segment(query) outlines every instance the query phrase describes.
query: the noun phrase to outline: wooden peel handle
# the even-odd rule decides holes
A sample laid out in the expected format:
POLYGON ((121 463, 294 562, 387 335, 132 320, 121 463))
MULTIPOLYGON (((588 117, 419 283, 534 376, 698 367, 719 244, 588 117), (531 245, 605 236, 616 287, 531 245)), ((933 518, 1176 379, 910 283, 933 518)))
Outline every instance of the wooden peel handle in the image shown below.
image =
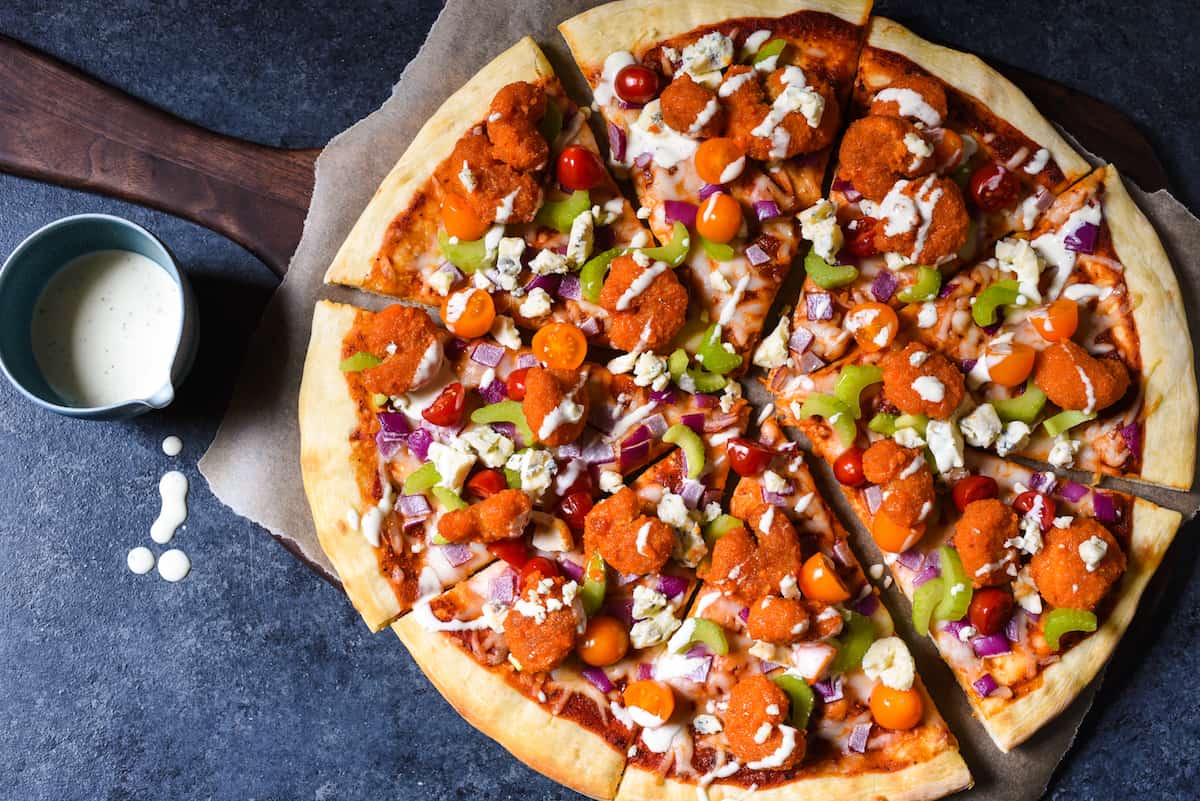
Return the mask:
POLYGON ((74 188, 82 189, 157 208, 206 226, 244 246, 282 276, 300 237, 312 190, 313 167, 318 150, 286 150, 263 146, 208 131, 139 101, 13 39, 0 35, 0 170, 74 188))

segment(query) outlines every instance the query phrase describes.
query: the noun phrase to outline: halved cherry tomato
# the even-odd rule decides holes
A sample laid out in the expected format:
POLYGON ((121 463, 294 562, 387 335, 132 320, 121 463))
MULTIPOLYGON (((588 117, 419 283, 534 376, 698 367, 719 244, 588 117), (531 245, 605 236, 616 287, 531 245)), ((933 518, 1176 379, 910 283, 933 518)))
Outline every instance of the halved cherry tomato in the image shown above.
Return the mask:
POLYGON ((474 287, 467 287, 451 293, 443 301, 441 308, 442 320, 450 331, 463 338, 472 338, 481 336, 489 332, 495 318, 495 306, 490 294, 484 290, 474 287))
POLYGON ((879 222, 876 218, 864 217, 856 221, 852 236, 847 244, 850 253, 859 259, 868 258, 875 255, 879 252, 875 242, 876 230, 879 222))
POLYGON ((1041 309, 1034 311, 1029 317, 1030 321, 1041 336, 1045 339, 1052 342, 1060 342, 1070 339, 1077 329, 1079 320, 1077 303, 1067 298, 1059 298, 1041 309))
POLYGON ((948 128, 942 128, 940 137, 934 141, 934 158, 938 172, 945 172, 957 167, 964 153, 963 140, 958 133, 948 128))
POLYGON ((558 505, 557 514, 575 532, 583 532, 586 517, 593 505, 593 500, 590 494, 586 492, 570 492, 562 498, 558 505))
POLYGON ((716 137, 703 141, 698 147, 694 156, 694 163, 698 174, 706 183, 716 185, 730 182, 740 175, 741 169, 737 170, 736 174, 726 175, 727 170, 740 159, 744 158, 745 152, 733 139, 725 137, 716 137))
POLYGON ((895 730, 907 730, 917 725, 923 717, 924 703, 921 694, 914 688, 907 690, 895 690, 879 682, 872 691, 869 702, 870 709, 876 723, 885 728, 895 730))
POLYGON ((639 64, 633 64, 622 68, 615 77, 613 88, 618 97, 628 103, 642 105, 648 103, 657 96, 659 89, 659 77, 657 72, 650 68, 639 64))
POLYGON ((1022 493, 1015 498, 1012 505, 1019 514, 1024 515, 1032 510, 1038 497, 1042 499, 1039 523, 1043 531, 1049 530, 1056 515, 1056 502, 1046 494, 1031 490, 1022 493))
POLYGON ((621 660, 626 655, 629 645, 629 636, 624 626, 613 617, 601 615, 588 620, 586 629, 578 648, 579 657, 588 665, 599 667, 611 665, 621 660))
POLYGON ((497 541, 487 544, 487 550, 494 556, 502 560, 511 566, 519 570, 530 560, 527 546, 524 540, 517 538, 497 541))
POLYGON ((569 145, 560 153, 557 163, 557 177, 560 184, 567 189, 574 191, 592 189, 604 180, 605 171, 597 154, 582 145, 569 145))
POLYGON ((760 475, 766 468, 772 457, 772 451, 765 446, 748 438, 739 437, 730 440, 726 447, 732 469, 741 477, 752 477, 760 475))
POLYGON ((866 302, 854 306, 846 316, 844 326, 851 332, 862 349, 869 352, 879 351, 888 346, 895 337, 899 329, 899 321, 895 311, 886 304, 878 302, 866 302))
POLYGON ((423 418, 432 424, 443 427, 449 427, 457 425, 461 421, 465 405, 465 392, 462 384, 457 381, 446 386, 434 401, 421 412, 423 418))
POLYGON ((547 557, 536 556, 529 559, 520 569, 520 585, 523 592, 534 586, 544 578, 552 578, 561 575, 558 566, 547 557))
POLYGON ((475 241, 483 237, 489 227, 488 223, 479 216, 471 205, 466 200, 456 193, 448 192, 443 194, 441 208, 441 215, 443 224, 448 234, 463 241, 475 241))
POLYGON ((727 243, 737 235, 742 226, 743 218, 741 206, 732 196, 723 192, 718 192, 711 195, 701 203, 696 220, 696 230, 703 237, 711 242, 720 243, 727 243))
POLYGON ((863 449, 853 446, 842 453, 834 462, 833 469, 835 476, 842 485, 852 487, 858 487, 863 485, 866 481, 863 471, 863 449))
POLYGON ((884 512, 880 511, 875 514, 872 524, 872 537, 881 550, 892 553, 900 553, 906 550, 916 543, 923 536, 925 529, 925 523, 920 523, 917 527, 911 528, 900 525, 884 512))
POLYGON ((806 598, 825 603, 838 603, 850 599, 850 594, 841 578, 837 575, 835 566, 825 554, 818 552, 808 559, 802 566, 799 578, 800 589, 806 598))
POLYGON ((485 469, 471 476, 466 483, 466 489, 479 499, 485 499, 508 488, 506 479, 501 471, 494 469, 485 469))
POLYGON ((535 333, 531 344, 534 355, 550 369, 576 369, 583 363, 587 352, 587 340, 581 330, 570 322, 553 322, 544 326, 535 333))
POLYGON ((968 618, 972 626, 982 635, 992 635, 1002 630, 1012 616, 1014 605, 1014 598, 1011 592, 1005 589, 991 587, 975 590, 969 606, 968 618))
POLYGON ((953 488, 953 497, 955 505, 960 511, 964 511, 969 504, 975 501, 998 497, 998 486, 996 481, 989 476, 973 475, 964 478, 956 482, 953 488))
POLYGON ((996 212, 1013 206, 1019 197, 1021 189, 1019 180, 1016 175, 1000 164, 993 162, 979 167, 972 173, 969 184, 970 194, 978 208, 985 212, 996 212))
POLYGON ((505 382, 506 389, 508 397, 517 401, 521 401, 525 398, 526 390, 525 383, 529 368, 520 368, 511 372, 505 382))
POLYGON ((669 685, 648 679, 631 682, 624 691, 623 696, 626 707, 636 707, 657 718, 664 721, 668 720, 673 713, 675 704, 673 693, 669 685))
POLYGON ((985 355, 990 379, 993 383, 1006 387, 1015 387, 1024 382, 1033 370, 1037 351, 1028 345, 1014 342, 1002 342, 988 345, 985 355))

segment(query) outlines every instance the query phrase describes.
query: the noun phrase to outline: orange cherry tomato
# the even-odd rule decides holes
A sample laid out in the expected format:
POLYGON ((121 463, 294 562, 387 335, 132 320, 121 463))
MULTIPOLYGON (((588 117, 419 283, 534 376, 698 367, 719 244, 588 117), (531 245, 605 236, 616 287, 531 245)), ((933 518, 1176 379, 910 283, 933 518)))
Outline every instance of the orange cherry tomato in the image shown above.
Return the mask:
POLYGON ((629 684, 624 691, 623 696, 627 707, 636 707, 663 721, 668 720, 673 713, 675 704, 673 693, 668 685, 653 680, 647 679, 635 681, 629 684))
POLYGON ((850 594, 844 583, 838 575, 832 561, 822 553, 816 553, 803 564, 799 579, 800 588, 804 596, 809 599, 826 603, 838 603, 850 599, 850 594))
POLYGON ((479 499, 486 499, 508 488, 506 479, 503 473, 495 469, 484 469, 471 476, 467 481, 465 487, 468 492, 479 499))
POLYGON ((1078 305, 1073 301, 1066 298, 1061 298, 1052 302, 1046 306, 1033 312, 1029 318, 1034 327, 1043 338, 1051 342, 1060 342, 1070 339, 1077 329, 1079 320, 1078 315, 1078 305))
POLYGON ((1006 387, 1015 387, 1025 381, 1033 370, 1036 354, 1032 347, 1019 343, 1002 342, 989 345, 984 356, 987 361, 989 378, 993 383, 1006 387))
POLYGON ((519 574, 521 591, 523 592, 534 586, 544 578, 556 578, 560 573, 558 566, 547 557, 535 556, 527 561, 522 567, 519 574))
POLYGON ((490 294, 483 290, 473 287, 468 287, 451 293, 443 301, 441 308, 442 319, 448 329, 458 336, 465 338, 479 337, 489 332, 495 319, 495 306, 490 294))
POLYGON ((741 228, 743 220, 741 205, 732 196, 722 192, 712 194, 700 205, 696 220, 696 230, 704 238, 715 243, 727 243, 737 235, 741 228))
POLYGON ((551 322, 537 331, 532 340, 532 349, 535 356, 548 367, 554 369, 576 369, 583 363, 587 352, 587 341, 585 336, 576 325, 566 322, 551 322))
POLYGON ((480 218, 469 202, 456 193, 448 192, 442 195, 441 215, 444 227, 449 235, 463 241, 475 241, 484 236, 489 226, 488 222, 480 218))
POLYGON ((881 683, 872 690, 869 702, 871 711, 876 723, 885 728, 895 730, 905 730, 913 728, 923 719, 924 703, 921 694, 914 688, 907 690, 895 690, 881 683))
POLYGON ((925 527, 923 523, 913 528, 906 527, 897 523, 884 512, 877 512, 872 523, 872 536, 876 543, 882 550, 893 553, 899 553, 906 550, 918 541, 924 533, 925 527))
POLYGON ((741 167, 736 168, 727 175, 726 171, 740 159, 744 159, 745 153, 732 138, 717 137, 701 142, 694 156, 694 163, 698 174, 706 183, 715 185, 727 183, 738 177, 742 171, 741 167))
POLYGON ((957 167, 965 151, 962 138, 958 133, 948 128, 942 128, 940 138, 934 142, 934 159, 938 169, 944 171, 957 167))
POLYGON ((611 616, 598 616, 589 619, 581 642, 578 648, 579 657, 589 665, 599 667, 611 665, 623 659, 629 649, 629 637, 623 625, 611 616))
POLYGON ((899 329, 899 322, 896 312, 886 304, 878 302, 867 302, 854 306, 845 317, 845 328, 851 332, 862 349, 868 352, 875 352, 887 347, 894 339, 899 329))

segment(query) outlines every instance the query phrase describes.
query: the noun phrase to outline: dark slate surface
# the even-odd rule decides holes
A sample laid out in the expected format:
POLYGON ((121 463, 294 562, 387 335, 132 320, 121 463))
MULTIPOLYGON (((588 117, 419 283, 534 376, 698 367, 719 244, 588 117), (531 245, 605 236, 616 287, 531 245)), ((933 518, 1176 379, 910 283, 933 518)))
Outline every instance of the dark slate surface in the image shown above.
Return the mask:
MULTIPOLYGON (((115 212, 148 226, 175 250, 200 294, 204 335, 199 365, 173 408, 128 423, 102 424, 69 421, 34 409, 4 383, 0 398, 0 799, 57 801, 79 798, 272 799, 558 799, 571 794, 531 773, 457 718, 390 635, 368 636, 345 600, 256 528, 217 503, 193 467, 215 430, 248 334, 275 281, 265 268, 240 248, 203 229, 155 212, 0 175, 0 253, 8 253, 29 231, 60 216, 85 211, 115 212), (192 478, 189 521, 175 542, 193 557, 193 575, 178 585, 130 574, 123 565, 127 548, 144 543, 158 508, 157 477, 177 465, 192 478), (168 433, 183 436, 186 450, 172 461, 158 447, 168 433)), ((8 0, 0 5, 0 31, 53 53, 152 103, 216 130, 274 145, 315 147, 380 104, 437 13, 436 3, 284 3, 117 0, 63 4, 8 0)), ((1134 4, 1093 1, 1074 4, 887 2, 880 9, 930 36, 1089 90, 1130 114, 1155 143, 1185 202, 1197 207, 1200 158, 1191 143, 1200 117, 1193 33, 1200 17, 1189 2, 1134 4)), ((1200 593, 1196 582, 1194 530, 1169 552, 1170 580, 1158 583, 1164 617, 1138 620, 1048 797, 1055 799, 1196 798, 1200 706, 1194 688, 1200 593)))

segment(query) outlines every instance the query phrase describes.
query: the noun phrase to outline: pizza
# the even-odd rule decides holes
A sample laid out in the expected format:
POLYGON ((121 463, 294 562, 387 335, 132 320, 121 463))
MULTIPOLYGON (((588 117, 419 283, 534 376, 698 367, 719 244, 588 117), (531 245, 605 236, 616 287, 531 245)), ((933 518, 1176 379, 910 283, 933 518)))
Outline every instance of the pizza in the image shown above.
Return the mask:
POLYGON ((1098 484, 1104 474, 1186 489, 1194 478, 1197 394, 1179 289, 1164 250, 1112 165, 1089 165, 1015 87, 974 57, 928 43, 855 0, 619 2, 587 10, 559 26, 593 98, 571 98, 532 39, 518 41, 446 100, 388 174, 338 252, 325 280, 383 296, 368 307, 319 301, 299 392, 300 466, 319 541, 368 628, 391 628, 453 708, 534 770, 598 799, 939 799, 973 784, 956 738, 932 701, 877 586, 899 585, 917 636, 931 637, 996 746, 1011 751, 1052 720, 1095 678, 1117 645, 1182 519, 1178 513, 1098 484), (840 519, 821 492, 839 486, 856 521, 840 519))

